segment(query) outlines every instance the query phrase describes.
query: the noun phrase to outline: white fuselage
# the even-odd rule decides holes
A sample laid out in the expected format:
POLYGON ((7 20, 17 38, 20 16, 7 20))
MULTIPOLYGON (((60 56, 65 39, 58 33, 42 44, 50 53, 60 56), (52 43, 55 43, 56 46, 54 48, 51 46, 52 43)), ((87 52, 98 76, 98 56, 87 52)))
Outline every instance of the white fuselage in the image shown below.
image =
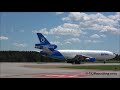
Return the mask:
POLYGON ((75 57, 77 55, 82 55, 96 58, 96 60, 104 60, 111 59, 115 57, 114 53, 113 53, 109 51, 95 50, 58 50, 65 58, 66 59, 71 59, 75 57))

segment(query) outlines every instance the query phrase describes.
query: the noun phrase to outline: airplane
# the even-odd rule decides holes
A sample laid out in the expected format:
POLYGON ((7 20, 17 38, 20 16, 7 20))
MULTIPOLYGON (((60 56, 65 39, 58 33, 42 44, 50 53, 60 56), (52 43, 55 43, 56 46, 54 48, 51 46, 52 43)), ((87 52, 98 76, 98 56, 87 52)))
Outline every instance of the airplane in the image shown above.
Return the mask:
POLYGON ((79 64, 83 61, 81 60, 86 60, 91 62, 95 62, 97 60, 104 60, 104 64, 106 60, 114 58, 116 54, 112 52, 108 51, 100 50, 56 50, 57 46, 58 45, 52 44, 40 33, 37 33, 37 35, 39 39, 40 43, 39 44, 35 44, 35 48, 40 49, 41 49, 40 54, 40 55, 51 58, 60 60, 64 60, 68 63, 77 64, 79 64))

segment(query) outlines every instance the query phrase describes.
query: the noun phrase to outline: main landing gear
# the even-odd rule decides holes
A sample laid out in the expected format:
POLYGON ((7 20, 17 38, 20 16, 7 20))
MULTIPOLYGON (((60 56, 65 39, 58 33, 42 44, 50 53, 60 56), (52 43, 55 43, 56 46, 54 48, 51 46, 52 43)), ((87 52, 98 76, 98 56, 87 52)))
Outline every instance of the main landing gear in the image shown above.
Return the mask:
POLYGON ((72 64, 81 64, 81 62, 84 58, 80 55, 76 55, 72 64))
POLYGON ((73 64, 81 64, 81 61, 80 60, 76 60, 71 63, 73 64))
POLYGON ((71 60, 67 61, 67 63, 76 64, 81 64, 81 61, 79 60, 72 60, 70 61, 71 60))
POLYGON ((106 60, 104 60, 104 65, 106 62, 106 60))
POLYGON ((81 64, 81 63, 84 58, 80 55, 76 55, 74 59, 70 60, 67 60, 67 63, 77 64, 81 64))

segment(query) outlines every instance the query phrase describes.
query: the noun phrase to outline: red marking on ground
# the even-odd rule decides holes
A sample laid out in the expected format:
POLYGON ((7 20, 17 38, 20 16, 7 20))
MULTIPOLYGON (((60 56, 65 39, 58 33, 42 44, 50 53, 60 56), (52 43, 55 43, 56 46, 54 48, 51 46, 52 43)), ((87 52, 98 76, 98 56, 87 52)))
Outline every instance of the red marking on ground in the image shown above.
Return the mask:
POLYGON ((37 74, 31 75, 34 77, 38 77, 51 78, 76 78, 88 76, 89 75, 85 72, 71 72, 67 73, 56 73, 52 74, 54 73, 50 74, 52 73, 47 73, 37 74))

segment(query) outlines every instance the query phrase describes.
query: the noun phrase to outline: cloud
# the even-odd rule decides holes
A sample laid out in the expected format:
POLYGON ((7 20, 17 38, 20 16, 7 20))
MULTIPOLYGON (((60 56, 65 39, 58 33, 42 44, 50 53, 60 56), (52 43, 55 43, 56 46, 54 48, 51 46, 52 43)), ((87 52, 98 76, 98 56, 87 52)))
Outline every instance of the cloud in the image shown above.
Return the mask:
POLYGON ((94 34, 89 37, 94 38, 101 38, 101 37, 105 38, 107 36, 103 34, 100 35, 96 34, 94 34))
POLYGON ((77 24, 65 23, 62 25, 60 25, 54 28, 51 28, 49 31, 45 28, 44 28, 40 30, 34 30, 31 32, 36 33, 49 34, 53 34, 62 35, 66 35, 79 36, 82 34, 86 34, 86 32, 84 32, 81 30, 80 29, 78 25, 77 24))
POLYGON ((103 35, 99 35, 102 37, 106 37, 106 35, 102 34, 103 35))
POLYGON ((8 37, 4 36, 0 36, 0 40, 8 40, 8 37))
POLYGON ((120 24, 119 26, 120 20, 120 12, 118 12, 114 15, 106 15, 106 16, 103 14, 99 13, 93 14, 89 14, 78 12, 70 12, 68 16, 67 17, 63 17, 62 20, 65 21, 69 22, 70 21, 74 23, 77 23, 75 22, 79 23, 78 25, 80 26, 78 27, 82 29, 80 30, 98 30, 100 32, 104 32, 102 33, 106 32, 116 34, 120 34, 120 28, 119 30, 120 24))
POLYGON ((26 47, 28 45, 24 43, 13 43, 14 46, 21 47, 26 47))
POLYGON ((79 27, 79 25, 75 24, 68 23, 64 23, 63 26, 65 28, 74 28, 78 29, 79 27))
POLYGON ((68 43, 73 42, 78 42, 82 41, 78 38, 72 38, 64 40, 64 41, 68 43))
POLYGON ((62 43, 58 41, 53 41, 55 42, 50 42, 51 44, 62 45, 62 43))
POLYGON ((42 28, 44 29, 36 30, 31 31, 34 33, 40 33, 45 34, 49 34, 49 33, 46 28, 42 28))
POLYGON ((84 40, 84 42, 91 43, 100 43, 104 41, 94 40, 84 40))
POLYGON ((89 20, 90 19, 87 14, 78 12, 69 12, 71 13, 67 16, 69 17, 65 17, 61 19, 64 21, 80 21, 81 19, 81 21, 85 20, 89 20))
MULTIPOLYGON (((87 34, 87 31, 90 30, 95 30, 99 32, 100 33, 111 33, 116 35, 120 35, 120 28, 119 30, 120 24, 119 25, 120 21, 120 12, 115 13, 115 15, 105 15, 101 13, 90 14, 79 12, 70 12, 68 15, 68 16, 62 18, 62 20, 66 23, 64 23, 61 25, 59 25, 50 29, 51 30, 48 30, 45 28, 38 30, 34 30, 31 32, 37 33, 37 32, 45 34, 50 34, 65 35, 69 35, 78 37, 78 36, 87 34)), ((103 37, 101 36, 100 35, 96 37, 103 37)))
POLYGON ((70 41, 66 41, 65 44, 71 44, 71 42, 70 41))
POLYGON ((65 35, 69 35, 76 36, 80 36, 81 33, 83 33, 81 30, 72 28, 68 27, 70 28, 64 27, 64 24, 63 26, 59 26, 50 30, 50 34, 54 34, 65 35))
POLYGON ((112 26, 99 26, 99 28, 101 28, 100 32, 110 32, 114 34, 120 34, 120 30, 119 29, 112 26))
MULTIPOLYGON (((120 12, 116 12, 117 16, 118 15, 120 15, 120 12)), ((119 16, 119 17, 120 17, 120 16, 119 16)))
POLYGON ((99 38, 101 37, 97 34, 94 34, 89 37, 93 38, 99 38))
POLYGON ((116 15, 109 15, 108 17, 111 19, 118 21, 120 21, 120 12, 116 12, 116 15))
POLYGON ((63 12, 56 12, 57 15, 65 13, 63 12))

